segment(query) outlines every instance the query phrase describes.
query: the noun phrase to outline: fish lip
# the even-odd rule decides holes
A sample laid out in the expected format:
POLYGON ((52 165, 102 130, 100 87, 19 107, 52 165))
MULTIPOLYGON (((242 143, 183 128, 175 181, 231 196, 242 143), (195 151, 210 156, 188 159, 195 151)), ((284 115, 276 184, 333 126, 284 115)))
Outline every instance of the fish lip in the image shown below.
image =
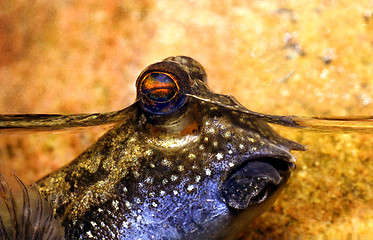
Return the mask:
POLYGON ((276 156, 260 156, 262 157, 248 158, 244 159, 241 163, 231 169, 225 179, 221 183, 219 188, 222 200, 230 209, 241 210, 246 209, 252 205, 256 205, 266 201, 270 197, 272 193, 276 191, 287 182, 291 174, 291 169, 295 168, 295 164, 287 159, 276 156))
POLYGON ((231 177, 237 172, 241 169, 242 169, 246 166, 251 162, 257 161, 267 163, 277 170, 280 176, 283 177, 287 176, 296 166, 293 159, 287 159, 287 158, 280 156, 264 155, 262 156, 250 157, 246 157, 239 163, 235 166, 231 168, 226 176, 223 180, 224 181, 225 181, 231 177))

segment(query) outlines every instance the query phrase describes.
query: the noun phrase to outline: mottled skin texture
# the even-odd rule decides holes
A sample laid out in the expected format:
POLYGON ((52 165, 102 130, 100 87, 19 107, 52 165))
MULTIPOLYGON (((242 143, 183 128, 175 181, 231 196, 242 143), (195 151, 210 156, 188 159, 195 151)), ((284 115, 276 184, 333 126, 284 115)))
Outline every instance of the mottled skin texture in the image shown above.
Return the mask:
POLYGON ((206 75, 200 64, 188 57, 172 57, 150 66, 138 77, 137 85, 147 73, 155 70, 174 74, 180 81, 179 97, 187 99, 183 105, 166 114, 149 113, 144 105, 145 98, 138 89, 137 101, 129 107, 121 111, 121 119, 119 123, 68 165, 48 175, 37 183, 42 194, 50 199, 65 228, 67 239, 150 239, 203 239, 207 238, 226 239, 234 238, 244 229, 246 224, 259 215, 274 202, 278 194, 290 176, 290 171, 294 166, 294 158, 288 151, 293 150, 306 150, 303 146, 281 137, 261 118, 242 112, 243 108, 232 97, 211 93, 206 84, 206 75))

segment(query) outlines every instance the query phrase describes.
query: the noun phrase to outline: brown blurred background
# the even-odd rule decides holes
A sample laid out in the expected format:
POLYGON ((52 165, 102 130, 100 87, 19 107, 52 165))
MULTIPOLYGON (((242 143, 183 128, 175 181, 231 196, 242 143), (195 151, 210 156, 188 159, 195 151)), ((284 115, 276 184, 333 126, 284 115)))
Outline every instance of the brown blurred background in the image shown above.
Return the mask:
MULTIPOLYGON (((250 110, 271 114, 313 116, 341 116, 373 114, 373 1, 259 1, 208 1, 174 1, 170 0, 104 1, 82 0, 78 1, 12 0, 0 2, 0 113, 80 113, 118 110, 131 104, 135 97, 134 83, 138 75, 147 65, 172 55, 187 55, 200 61, 207 71, 211 88, 216 92, 233 95, 250 110)), ((373 235, 373 134, 330 134, 302 131, 276 127, 285 136, 309 146, 309 152, 294 154, 298 157, 297 167, 284 193, 273 207, 249 226, 242 239, 367 239, 373 235)), ((70 161, 92 143, 105 130, 97 127, 89 130, 56 133, 8 134, 0 136, 0 169, 14 171, 29 184, 70 161)))

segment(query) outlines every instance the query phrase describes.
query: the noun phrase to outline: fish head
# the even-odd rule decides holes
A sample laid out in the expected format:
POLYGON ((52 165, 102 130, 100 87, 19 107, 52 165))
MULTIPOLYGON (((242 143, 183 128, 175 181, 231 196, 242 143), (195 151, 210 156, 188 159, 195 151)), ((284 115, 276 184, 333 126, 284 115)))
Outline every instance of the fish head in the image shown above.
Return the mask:
POLYGON ((208 87, 206 74, 201 64, 187 56, 168 57, 163 61, 151 65, 142 72, 136 81, 139 122, 143 127, 141 131, 141 141, 148 155, 141 160, 141 169, 136 171, 147 194, 152 193, 146 200, 149 206, 155 205, 159 210, 158 217, 174 226, 178 233, 187 233, 189 237, 222 236, 226 234, 233 236, 239 233, 246 224, 254 219, 272 204, 288 180, 295 165, 295 158, 289 150, 304 150, 303 146, 280 136, 263 120, 254 115, 248 114, 248 110, 238 103, 233 97, 212 92, 208 87))

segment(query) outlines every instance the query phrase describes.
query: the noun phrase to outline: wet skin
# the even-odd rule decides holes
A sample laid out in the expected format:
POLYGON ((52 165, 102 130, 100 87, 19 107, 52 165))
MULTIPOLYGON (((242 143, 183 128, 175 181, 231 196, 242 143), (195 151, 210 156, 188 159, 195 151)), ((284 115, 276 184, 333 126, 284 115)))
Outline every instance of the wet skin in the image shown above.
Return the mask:
MULTIPOLYGON (((277 134, 268 124, 272 120, 263 115, 251 112, 242 106, 232 97, 211 92, 207 86, 206 74, 201 65, 191 58, 179 56, 165 59, 146 68, 137 79, 137 101, 127 108, 116 113, 107 115, 105 122, 119 122, 116 126, 104 135, 93 145, 69 164, 45 177, 37 182, 41 194, 50 200, 65 229, 65 239, 233 239, 245 229, 247 224, 272 205, 288 180, 294 166, 295 158, 288 151, 293 150, 305 150, 304 146, 286 139, 277 134)), ((77 117, 76 122, 89 120, 93 126, 96 118, 100 119, 99 113, 96 117, 77 117)), ((60 117, 60 126, 67 126, 70 120, 60 117)), ((49 120, 49 115, 38 122, 40 126, 49 120)), ((83 123, 75 126, 91 125, 83 123)))

